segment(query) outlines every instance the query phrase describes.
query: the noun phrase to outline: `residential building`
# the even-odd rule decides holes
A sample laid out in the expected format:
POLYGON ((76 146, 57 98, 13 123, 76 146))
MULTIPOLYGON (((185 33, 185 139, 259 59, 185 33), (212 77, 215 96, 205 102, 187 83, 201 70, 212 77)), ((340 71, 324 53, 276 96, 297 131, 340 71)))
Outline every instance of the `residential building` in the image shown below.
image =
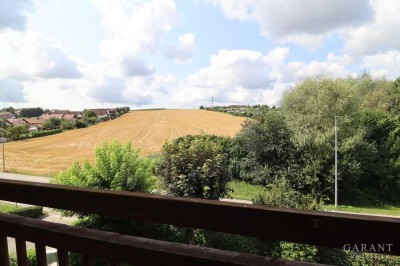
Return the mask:
POLYGON ((9 112, 0 112, 0 120, 1 118, 6 119, 16 119, 17 117, 13 114, 9 112))

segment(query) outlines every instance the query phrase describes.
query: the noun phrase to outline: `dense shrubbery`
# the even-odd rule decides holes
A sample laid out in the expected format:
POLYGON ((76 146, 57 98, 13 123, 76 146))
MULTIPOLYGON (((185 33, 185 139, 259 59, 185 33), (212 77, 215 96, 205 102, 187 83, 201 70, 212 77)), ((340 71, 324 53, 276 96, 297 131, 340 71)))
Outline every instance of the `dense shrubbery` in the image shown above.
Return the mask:
MULTIPOLYGON (((35 249, 30 248, 30 249, 27 250, 27 262, 28 266, 36 266, 37 264, 36 253, 35 249)), ((18 263, 16 253, 11 253, 9 259, 9 265, 12 266, 18 266, 18 263)))
POLYGON ((61 127, 63 130, 74 129, 76 127, 76 123, 72 121, 67 120, 63 120, 65 121, 62 121, 61 127))
POLYGON ((37 218, 43 215, 43 207, 37 206, 31 206, 27 207, 22 207, 9 212, 11 214, 27 217, 32 218, 37 218))
POLYGON ((60 133, 62 133, 62 129, 56 129, 52 130, 43 131, 33 132, 32 134, 32 138, 45 136, 52 135, 60 133))
MULTIPOLYGON (((76 162, 68 169, 61 172, 52 179, 52 182, 57 184, 106 189, 130 191, 143 192, 149 191, 154 181, 153 172, 154 164, 146 158, 139 157, 138 151, 133 149, 130 142, 124 144, 115 141, 111 144, 105 143, 95 148, 95 164, 93 165, 86 161, 81 164, 76 162)), ((67 212, 67 214, 72 214, 67 212)))
POLYGON ((7 138, 15 140, 17 139, 24 138, 29 132, 28 127, 29 129, 29 126, 25 124, 23 125, 14 125, 8 126, 5 133, 6 133, 7 138))
POLYGON ((224 152, 224 143, 225 139, 221 137, 205 135, 187 136, 178 138, 171 143, 164 144, 163 149, 163 160, 159 169, 159 173, 163 179, 167 190, 171 194, 176 196, 213 199, 218 199, 226 196, 228 189, 226 185, 229 180, 227 168, 228 158, 224 152))
POLYGON ((229 170, 234 178, 256 184, 269 185, 277 179, 284 178, 292 188, 302 193, 316 195, 318 199, 333 200, 334 154, 334 116, 341 116, 338 120, 338 163, 339 191, 341 203, 359 204, 394 203, 400 203, 400 120, 397 114, 399 110, 397 99, 400 95, 399 89, 395 88, 392 82, 371 79, 367 74, 359 78, 335 79, 320 77, 307 79, 298 85, 290 92, 284 95, 280 112, 267 112, 257 121, 247 122, 233 142, 229 170))
POLYGON ((76 122, 76 127, 79 128, 85 128, 89 125, 84 121, 78 120, 76 122))
POLYGON ((22 117, 37 117, 41 116, 44 112, 42 108, 38 107, 36 108, 21 108, 19 116, 22 117))

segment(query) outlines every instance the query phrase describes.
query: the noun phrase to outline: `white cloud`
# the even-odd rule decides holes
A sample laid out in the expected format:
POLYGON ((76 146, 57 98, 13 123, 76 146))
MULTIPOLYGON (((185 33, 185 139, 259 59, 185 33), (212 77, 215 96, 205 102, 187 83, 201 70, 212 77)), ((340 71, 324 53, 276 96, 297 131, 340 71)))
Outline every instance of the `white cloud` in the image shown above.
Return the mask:
POLYGON ((137 1, 131 1, 121 0, 117 1, 103 0, 93 0, 94 3, 101 8, 105 15, 102 25, 108 30, 108 37, 99 44, 99 49, 102 54, 108 58, 119 57, 127 54, 136 55, 143 52, 154 52, 158 50, 160 41, 164 34, 172 29, 179 21, 179 16, 176 10, 176 6, 174 2, 170 0, 157 0, 141 2, 137 1))
POLYGON ((98 108, 102 106, 90 98, 87 94, 89 83, 81 79, 68 79, 64 80, 60 79, 38 79, 36 80, 24 81, 24 90, 26 94, 27 101, 24 103, 18 104, 17 107, 35 107, 39 106, 43 108, 56 109, 54 108, 63 109, 76 110, 78 111, 84 108, 98 108))
POLYGON ((125 76, 145 76, 153 74, 155 72, 155 68, 153 65, 147 64, 146 64, 137 58, 133 56, 129 55, 126 55, 121 61, 120 65, 125 76))
POLYGON ((190 62, 194 52, 196 42, 195 35, 192 33, 188 33, 184 35, 183 35, 178 38, 178 45, 168 47, 166 51, 166 56, 171 59, 179 63, 186 63, 190 62))
POLYGON ((176 83, 176 78, 171 75, 160 75, 156 74, 146 75, 138 75, 135 71, 136 75, 127 76, 116 71, 110 71, 115 68, 111 65, 100 63, 101 64, 86 65, 82 70, 86 84, 89 89, 87 94, 90 98, 99 103, 128 104, 136 106, 142 106, 151 104, 161 98, 170 97, 168 94, 167 87, 176 83))
POLYGON ((368 1, 362 0, 327 0, 323 1, 317 0, 292 0, 289 5, 286 1, 276 0, 263 1, 257 0, 244 0, 240 1, 220 0, 210 0, 216 5, 220 6, 225 15, 231 19, 236 19, 244 21, 254 21, 260 26, 261 34, 267 37, 283 41, 295 42, 308 47, 314 47, 322 42, 324 36, 332 31, 347 27, 353 27, 358 26, 372 19, 372 11, 368 1))
POLYGON ((217 104, 225 104, 234 103, 247 104, 266 103, 270 105, 275 105, 279 103, 283 91, 289 88, 296 82, 300 81, 309 76, 322 75, 328 75, 336 77, 345 77, 352 74, 347 68, 351 61, 351 58, 344 56, 337 56, 330 53, 324 61, 312 61, 307 63, 288 60, 290 52, 289 48, 283 47, 278 47, 270 51, 265 55, 257 51, 247 50, 221 50, 210 58, 210 65, 188 76, 185 82, 179 86, 179 90, 175 91, 174 93, 181 104, 187 104, 198 105, 206 103, 213 97, 217 104))
POLYGON ((250 89, 255 89, 264 87, 269 83, 267 67, 268 67, 263 56, 260 52, 248 50, 220 50, 217 55, 213 55, 210 60, 211 62, 210 66, 206 67, 191 75, 188 78, 189 83, 196 87, 213 88, 229 88, 238 86, 250 89))
POLYGON ((45 78, 79 78, 81 75, 77 68, 76 62, 65 54, 57 43, 50 39, 38 33, 31 32, 27 33, 10 32, 6 32, 0 35, 0 77, 7 78, 22 79, 45 78))
POLYGON ((400 76, 399 68, 400 64, 400 51, 390 51, 385 53, 372 55, 370 56, 365 56, 363 59, 364 63, 364 67, 369 70, 372 76, 379 77, 385 77, 393 80, 400 76))
POLYGON ((25 30, 26 20, 26 13, 32 8, 32 4, 30 0, 2 0, 0 3, 0 30, 7 29, 11 29, 19 31, 25 30))
POLYGON ((10 79, 3 79, 5 80, 0 80, 0 102, 10 102, 15 103, 22 102, 26 102, 26 100, 23 89, 24 89, 24 86, 18 81, 10 79))
POLYGON ((126 85, 125 80, 109 77, 106 76, 96 85, 92 87, 88 94, 90 97, 96 100, 101 103, 120 103, 122 100, 122 91, 125 89, 126 85))
POLYGON ((346 47, 351 53, 359 55, 368 54, 383 53, 394 49, 399 50, 400 48, 400 21, 399 17, 400 11, 400 1, 396 0, 370 0, 371 4, 373 8, 375 15, 374 21, 351 30, 343 34, 346 40, 346 47))

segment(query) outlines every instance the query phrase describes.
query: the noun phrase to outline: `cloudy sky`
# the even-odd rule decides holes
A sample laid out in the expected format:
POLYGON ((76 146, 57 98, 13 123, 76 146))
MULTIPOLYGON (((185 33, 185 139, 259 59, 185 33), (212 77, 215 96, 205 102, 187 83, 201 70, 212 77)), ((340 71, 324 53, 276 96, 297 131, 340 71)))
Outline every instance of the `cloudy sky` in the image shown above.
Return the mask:
POLYGON ((400 1, 396 0, 239 0, 235 1, 227 0, 155 0, 149 1, 117 0, 0 0, 0 106, 58 108, 74 110, 128 105, 132 108, 164 107, 169 108, 197 108, 201 105, 210 106, 212 96, 215 104, 259 104, 278 105, 283 93, 305 77, 322 74, 337 77, 356 76, 365 71, 376 77, 385 77, 392 80, 400 75, 400 1))

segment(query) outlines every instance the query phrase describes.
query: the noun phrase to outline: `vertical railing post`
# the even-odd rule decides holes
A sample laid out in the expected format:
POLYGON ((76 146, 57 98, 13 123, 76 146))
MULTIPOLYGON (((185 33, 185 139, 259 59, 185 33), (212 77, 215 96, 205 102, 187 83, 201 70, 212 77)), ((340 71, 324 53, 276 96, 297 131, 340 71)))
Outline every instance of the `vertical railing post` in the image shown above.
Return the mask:
POLYGON ((83 266, 93 266, 93 257, 92 257, 88 255, 83 255, 82 258, 83 266))
POLYGON ((0 266, 9 266, 9 261, 8 248, 7 237, 2 235, 0 235, 0 266))
POLYGON ((61 266, 68 266, 68 251, 61 249, 57 249, 58 259, 58 265, 61 266))
POLYGON ((28 265, 27 258, 26 244, 25 240, 17 239, 15 239, 16 244, 17 258, 18 266, 26 266, 28 265))
POLYGON ((35 243, 36 256, 37 262, 37 266, 47 266, 46 249, 47 248, 43 245, 35 243))

